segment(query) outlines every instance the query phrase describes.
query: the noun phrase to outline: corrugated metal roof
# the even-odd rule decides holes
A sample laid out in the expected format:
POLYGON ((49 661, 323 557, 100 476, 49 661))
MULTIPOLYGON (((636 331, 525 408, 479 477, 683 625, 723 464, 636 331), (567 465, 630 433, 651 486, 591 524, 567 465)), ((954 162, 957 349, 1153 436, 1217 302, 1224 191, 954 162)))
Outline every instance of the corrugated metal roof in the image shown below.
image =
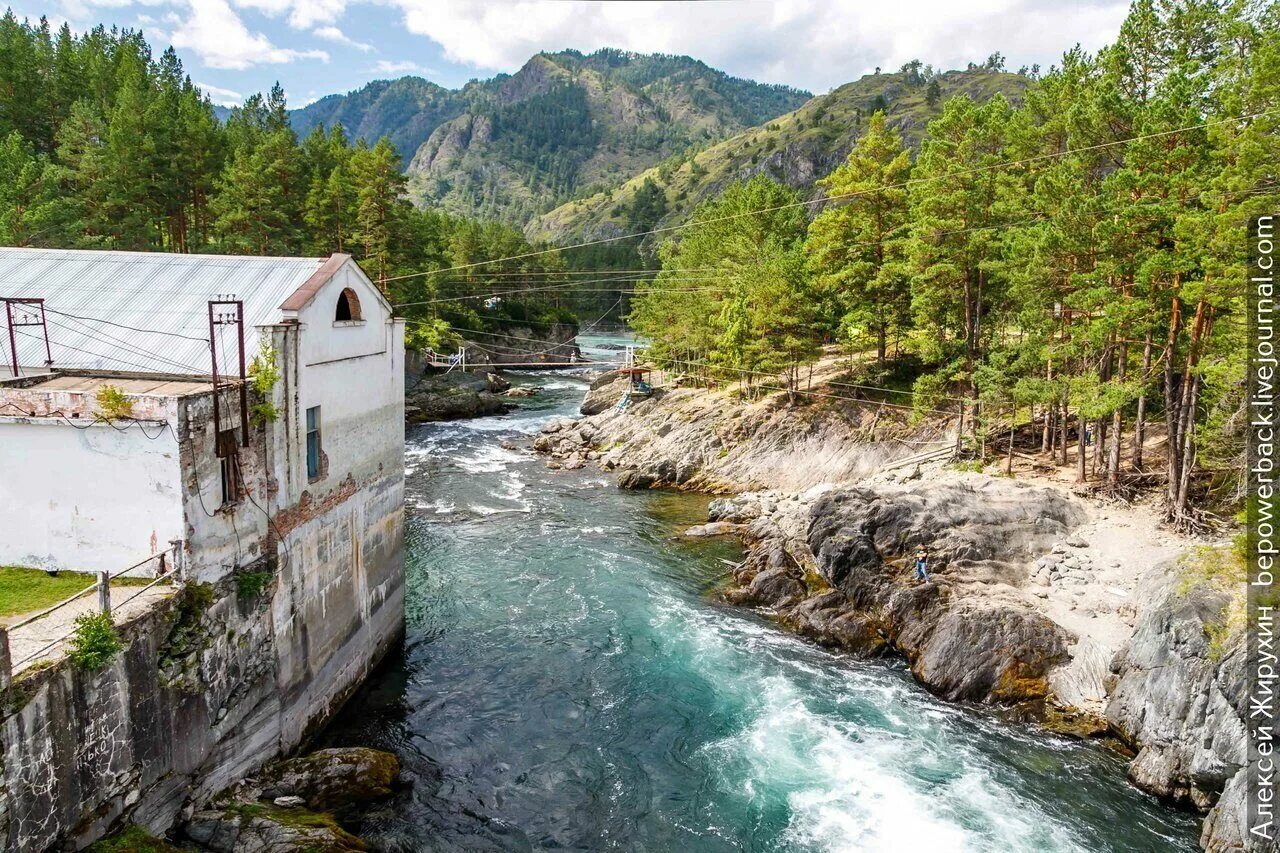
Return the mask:
MULTIPOLYGON (((280 305, 321 267, 326 258, 224 256, 106 251, 0 248, 0 297, 44 298, 54 367, 206 374, 210 372, 207 301, 225 296, 245 301, 247 359, 257 351, 257 326, 281 321, 280 305)), ((39 367, 45 363, 44 339, 37 328, 17 328, 18 360, 23 367, 39 367)), ((219 373, 229 372, 238 357, 233 327, 223 327, 219 351, 219 373)), ((0 305, 0 335, 4 335, 1 364, 10 362, 9 344, 0 305)))

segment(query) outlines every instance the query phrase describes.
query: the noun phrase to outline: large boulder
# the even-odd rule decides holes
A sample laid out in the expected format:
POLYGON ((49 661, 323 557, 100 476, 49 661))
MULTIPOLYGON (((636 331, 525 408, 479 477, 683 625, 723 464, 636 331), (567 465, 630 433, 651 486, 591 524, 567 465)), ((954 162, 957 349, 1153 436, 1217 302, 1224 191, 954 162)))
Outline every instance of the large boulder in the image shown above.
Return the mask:
POLYGON ((400 770, 396 756, 388 752, 362 747, 324 749, 274 765, 260 776, 263 797, 270 799, 289 796, 301 797, 309 808, 329 811, 390 796, 400 770))
POLYGON ((426 373, 405 388, 406 420, 411 423, 443 421, 502 414, 514 407, 500 395, 510 389, 509 382, 496 373, 469 373, 458 370, 445 373, 426 373))
MULTIPOLYGON (((1233 605, 1231 593, 1206 584, 1186 584, 1171 576, 1150 578, 1154 593, 1128 645, 1111 664, 1116 681, 1104 713, 1113 730, 1139 752, 1128 770, 1132 783, 1163 798, 1206 810, 1218 802, 1221 794, 1245 764, 1247 695, 1244 644, 1238 639, 1225 639, 1223 625, 1227 609, 1233 605)), ((1230 817, 1218 815, 1210 822, 1220 840, 1239 827, 1230 817)))
POLYGON ((612 370, 593 382, 585 396, 580 410, 583 415, 594 415, 609 411, 618 405, 629 386, 630 382, 629 378, 612 370))
POLYGON ((1001 480, 958 476, 926 482, 884 483, 862 487, 824 487, 770 508, 764 498, 750 495, 715 503, 711 517, 747 524, 748 555, 724 596, 732 603, 768 608, 791 628, 822 643, 867 657, 893 648, 908 660, 916 677, 931 690, 949 699, 1017 705, 1039 714, 1050 694, 1049 673, 1067 660, 1073 635, 1038 612, 1005 581, 1013 579, 1026 559, 1064 538, 1085 519, 1084 510, 1058 491, 1001 480), (931 582, 916 582, 910 556, 919 543, 931 548, 931 582))

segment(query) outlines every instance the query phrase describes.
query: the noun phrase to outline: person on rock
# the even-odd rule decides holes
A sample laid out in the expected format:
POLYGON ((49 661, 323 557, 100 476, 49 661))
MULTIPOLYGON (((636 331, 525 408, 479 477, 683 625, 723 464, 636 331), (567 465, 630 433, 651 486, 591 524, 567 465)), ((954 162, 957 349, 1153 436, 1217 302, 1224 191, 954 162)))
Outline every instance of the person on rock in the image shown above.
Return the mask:
POLYGON ((915 580, 926 583, 930 582, 927 570, 928 552, 923 544, 918 546, 915 561, 915 580))

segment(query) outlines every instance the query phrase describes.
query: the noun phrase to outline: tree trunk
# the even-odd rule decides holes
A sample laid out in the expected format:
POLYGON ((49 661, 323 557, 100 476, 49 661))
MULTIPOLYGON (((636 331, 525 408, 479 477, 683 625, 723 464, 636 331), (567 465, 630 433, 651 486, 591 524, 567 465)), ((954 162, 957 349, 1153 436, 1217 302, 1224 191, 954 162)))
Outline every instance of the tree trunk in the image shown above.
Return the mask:
POLYGON ((1192 416, 1186 427, 1186 432, 1183 438, 1183 455, 1181 465, 1181 476, 1178 485, 1177 498, 1174 507, 1174 518, 1183 519, 1188 516, 1187 508, 1189 484, 1194 466, 1195 430, 1194 410, 1196 403, 1201 382, 1197 375, 1190 378, 1191 386, 1185 393, 1189 401, 1189 407, 1192 411, 1192 416))
MULTIPOLYGON (((1122 408, 1118 407, 1112 415, 1106 472, 1106 482, 1108 486, 1113 488, 1119 485, 1119 469, 1121 446, 1123 418, 1122 408)), ((1122 384, 1126 378, 1127 344, 1122 341, 1119 348, 1116 375, 1117 381, 1122 384)))
POLYGON ((1179 409, 1179 387, 1175 377, 1174 363, 1176 339, 1179 324, 1179 304, 1175 295, 1172 300, 1172 310, 1164 358, 1165 413, 1167 437, 1167 473, 1166 496, 1170 508, 1176 504, 1177 485, 1180 480, 1181 445, 1178 440, 1177 425, 1177 413, 1179 409))
POLYGON ((1016 423, 1016 407, 1010 419, 1009 437, 1009 441, 1006 459, 1005 472, 1007 476, 1012 476, 1012 470, 1014 451, 1014 446, 1016 423))
POLYGON ((1143 461, 1143 447, 1145 436, 1147 397, 1145 389, 1150 377, 1153 337, 1152 333, 1149 328, 1145 337, 1143 354, 1142 375, 1143 389, 1137 401, 1137 411, 1135 416, 1134 441, 1132 456, 1132 465, 1135 471, 1141 472, 1143 461))
POLYGON ((1083 483, 1087 482, 1086 455, 1086 426, 1083 418, 1078 412, 1076 417, 1077 433, 1077 482, 1083 483))
POLYGON ((1066 466, 1068 462, 1067 440, 1069 412, 1067 403, 1064 399, 1061 404, 1060 415, 1058 422, 1059 462, 1060 466, 1066 466))

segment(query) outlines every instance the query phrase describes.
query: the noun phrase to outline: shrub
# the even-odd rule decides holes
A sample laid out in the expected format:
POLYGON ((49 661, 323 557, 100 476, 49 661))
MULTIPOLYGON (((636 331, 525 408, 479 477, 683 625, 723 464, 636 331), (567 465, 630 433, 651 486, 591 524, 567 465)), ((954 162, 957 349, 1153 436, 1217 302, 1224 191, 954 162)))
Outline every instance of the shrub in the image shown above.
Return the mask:
POLYGON ((91 672, 101 670, 110 663, 123 647, 110 615, 106 613, 91 613, 76 617, 70 643, 69 659, 77 668, 91 672))
POLYGON ((271 571, 244 571, 237 573, 236 578, 238 596, 245 600, 257 598, 271 582, 272 576, 271 571))
POLYGON ((279 414, 271 398, 274 387, 280 377, 276 349, 264 343, 249 365, 248 373, 255 400, 251 408, 251 414, 254 422, 259 425, 275 421, 279 414))
POLYGON ((103 418, 109 421, 131 417, 133 403, 125 393, 117 386, 106 384, 99 388, 95 395, 98 408, 98 414, 103 418))
POLYGON ((97 842, 89 848, 89 853, 171 853, 176 853, 180 849, 164 841, 156 838, 141 827, 132 825, 119 833, 97 842))

